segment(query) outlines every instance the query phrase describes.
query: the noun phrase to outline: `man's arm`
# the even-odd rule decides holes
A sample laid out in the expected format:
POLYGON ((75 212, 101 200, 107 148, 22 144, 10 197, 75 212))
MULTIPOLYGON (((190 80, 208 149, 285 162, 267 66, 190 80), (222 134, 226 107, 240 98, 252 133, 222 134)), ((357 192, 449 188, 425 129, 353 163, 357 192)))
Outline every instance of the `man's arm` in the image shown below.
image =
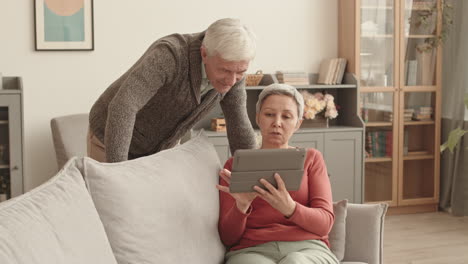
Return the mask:
POLYGON ((142 58, 134 65, 126 80, 122 84, 119 90, 108 106, 108 113, 105 131, 104 143, 106 147, 106 158, 108 162, 117 162, 127 160, 137 113, 142 109, 161 87, 173 81, 176 71, 176 54, 166 45, 158 45, 150 51, 146 52, 142 58))
POLYGON ((231 88, 231 89, 220 102, 226 121, 227 132, 230 148, 232 155, 238 149, 250 149, 256 147, 256 141, 254 132, 250 121, 248 117, 246 105, 247 97, 245 86, 245 77, 244 79, 231 88))

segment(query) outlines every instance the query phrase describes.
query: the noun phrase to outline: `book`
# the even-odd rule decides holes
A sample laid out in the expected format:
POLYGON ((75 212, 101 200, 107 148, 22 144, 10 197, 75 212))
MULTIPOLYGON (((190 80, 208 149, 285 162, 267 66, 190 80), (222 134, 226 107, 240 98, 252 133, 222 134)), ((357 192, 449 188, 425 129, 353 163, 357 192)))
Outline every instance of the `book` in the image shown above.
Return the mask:
POLYGON ((341 84, 343 80, 344 75, 347 63, 347 60, 343 58, 340 59, 340 64, 337 79, 335 80, 335 84, 341 84))
POLYGON ((346 68, 347 60, 343 58, 330 58, 322 60, 319 70, 319 75, 317 83, 322 84, 341 84, 346 68))
POLYGON ((320 65, 319 74, 319 75, 317 83, 322 84, 326 84, 327 80, 328 73, 333 59, 325 59, 323 60, 322 61, 320 65))

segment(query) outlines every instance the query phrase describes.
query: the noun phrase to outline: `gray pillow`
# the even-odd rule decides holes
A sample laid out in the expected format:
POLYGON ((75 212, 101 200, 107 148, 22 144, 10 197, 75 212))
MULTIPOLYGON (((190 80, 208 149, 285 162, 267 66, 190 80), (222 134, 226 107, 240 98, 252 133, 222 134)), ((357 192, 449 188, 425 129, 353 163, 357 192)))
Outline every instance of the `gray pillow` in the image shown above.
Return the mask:
POLYGON ((122 264, 133 263, 223 263, 225 249, 219 238, 217 226, 219 213, 219 194, 215 186, 218 182, 218 173, 221 167, 217 154, 213 146, 204 135, 200 135, 177 147, 153 155, 119 163, 100 163, 91 159, 85 158, 84 174, 90 192, 107 234, 118 263, 122 264))
POLYGON ((333 207, 335 218, 334 224, 329 234, 329 239, 331 250, 335 255, 339 261, 343 261, 345 252, 346 232, 346 226, 347 206, 348 200, 341 200, 333 203, 333 207))
POLYGON ((363 262, 370 263, 383 263, 383 258, 382 254, 383 250, 383 233, 385 216, 388 206, 387 204, 354 204, 350 203, 348 205, 346 227, 346 237, 354 239, 346 243, 345 256, 345 260, 353 260, 358 259, 363 262))

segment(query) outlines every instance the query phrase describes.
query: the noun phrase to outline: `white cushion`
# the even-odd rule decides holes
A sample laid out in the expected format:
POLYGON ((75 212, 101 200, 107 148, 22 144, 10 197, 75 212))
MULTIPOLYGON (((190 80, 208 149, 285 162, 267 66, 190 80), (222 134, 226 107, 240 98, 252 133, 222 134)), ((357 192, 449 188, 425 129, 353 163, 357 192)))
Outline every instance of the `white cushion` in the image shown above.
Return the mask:
POLYGON ((103 227, 84 182, 81 174, 75 165, 81 160, 73 159, 67 163, 63 169, 54 177, 42 185, 18 197, 0 204, 0 263, 19 264, 25 263, 44 264, 62 263, 75 264, 88 263, 115 264, 116 262, 103 227))
POLYGON ((119 163, 102 163, 86 158, 84 174, 88 187, 105 228, 118 263, 122 264, 133 263, 223 263, 225 250, 219 238, 217 226, 219 213, 219 194, 215 186, 218 182, 218 173, 221 167, 217 154, 213 146, 204 135, 199 135, 182 145, 153 155, 119 163))

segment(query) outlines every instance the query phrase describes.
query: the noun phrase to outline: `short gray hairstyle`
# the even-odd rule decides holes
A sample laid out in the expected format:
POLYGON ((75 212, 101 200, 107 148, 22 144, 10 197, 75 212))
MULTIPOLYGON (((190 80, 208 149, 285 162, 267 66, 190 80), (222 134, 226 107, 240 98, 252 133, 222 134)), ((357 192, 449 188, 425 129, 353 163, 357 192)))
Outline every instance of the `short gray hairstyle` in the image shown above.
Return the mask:
POLYGON ((225 18, 216 21, 212 24, 207 29, 202 43, 206 50, 208 56, 220 55, 224 59, 228 61, 250 61, 255 57, 256 49, 255 35, 248 27, 242 24, 239 19, 225 18))
POLYGON ((303 119, 304 107, 304 101, 303 96, 299 93, 297 89, 291 85, 285 84, 274 83, 264 88, 260 94, 257 101, 256 108, 257 115, 260 111, 263 103, 266 98, 271 95, 285 95, 290 97, 294 99, 297 105, 298 109, 298 118, 299 120, 303 119))

